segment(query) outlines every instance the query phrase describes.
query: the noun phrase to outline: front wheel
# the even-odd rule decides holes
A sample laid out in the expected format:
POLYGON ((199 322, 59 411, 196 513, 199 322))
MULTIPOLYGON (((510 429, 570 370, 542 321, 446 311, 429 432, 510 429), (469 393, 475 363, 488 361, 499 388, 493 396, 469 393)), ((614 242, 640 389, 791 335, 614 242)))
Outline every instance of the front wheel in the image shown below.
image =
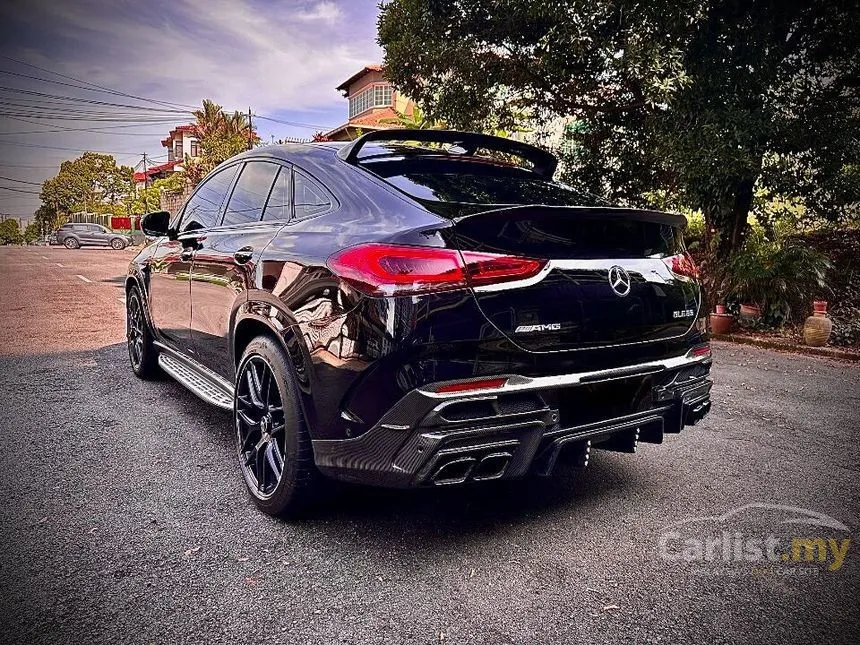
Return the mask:
POLYGON ((125 248, 125 242, 119 238, 115 238, 111 240, 110 246, 115 250, 121 250, 125 248))
POLYGON ((63 243, 67 249, 76 249, 80 247, 80 244, 77 239, 73 238, 66 238, 63 243))
POLYGON ((127 312, 127 339, 128 351, 132 369, 136 376, 146 381, 157 377, 159 370, 157 360, 157 351, 154 345, 152 334, 146 319, 142 295, 138 287, 134 285, 127 294, 126 308, 127 312))
POLYGON ((249 491, 256 505, 267 514, 278 516, 294 515, 305 508, 316 498, 320 484, 320 476, 314 464, 312 446, 305 419, 298 398, 298 388, 291 372, 286 354, 276 341, 268 337, 260 336, 251 341, 245 350, 238 369, 234 399, 234 417, 239 465, 249 491))

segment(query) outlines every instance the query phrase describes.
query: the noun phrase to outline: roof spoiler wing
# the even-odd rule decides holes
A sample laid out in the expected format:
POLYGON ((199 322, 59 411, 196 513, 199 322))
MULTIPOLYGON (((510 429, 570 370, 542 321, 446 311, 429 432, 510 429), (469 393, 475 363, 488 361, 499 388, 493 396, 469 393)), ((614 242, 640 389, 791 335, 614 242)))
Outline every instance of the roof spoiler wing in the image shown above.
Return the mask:
POLYGON ((546 179, 551 179, 557 167, 558 161, 554 155, 535 146, 490 135, 449 130, 391 129, 385 129, 367 133, 339 150, 337 155, 347 163, 358 165, 358 154, 367 143, 385 141, 413 141, 425 143, 444 143, 455 144, 464 149, 466 155, 472 155, 480 148, 514 155, 532 163, 532 172, 546 179))

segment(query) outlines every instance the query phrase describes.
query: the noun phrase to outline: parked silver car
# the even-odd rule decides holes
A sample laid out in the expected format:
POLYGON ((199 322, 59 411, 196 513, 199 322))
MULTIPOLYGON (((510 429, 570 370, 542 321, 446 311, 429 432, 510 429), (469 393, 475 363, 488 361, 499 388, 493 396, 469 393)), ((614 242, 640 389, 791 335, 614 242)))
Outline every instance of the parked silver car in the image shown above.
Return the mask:
POLYGON ((114 249, 120 250, 132 244, 132 238, 128 235, 114 232, 102 225, 91 223, 68 223, 61 226, 56 232, 56 242, 70 249, 75 249, 86 245, 99 246, 109 246, 114 249))

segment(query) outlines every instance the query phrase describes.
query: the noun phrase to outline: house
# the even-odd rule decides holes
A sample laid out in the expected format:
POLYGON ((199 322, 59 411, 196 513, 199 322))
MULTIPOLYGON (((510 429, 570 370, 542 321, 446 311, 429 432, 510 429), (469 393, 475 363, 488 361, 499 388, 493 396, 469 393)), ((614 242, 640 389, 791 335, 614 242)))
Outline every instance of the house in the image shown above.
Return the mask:
POLYGON ((349 108, 347 122, 322 135, 329 140, 353 140, 364 132, 399 127, 396 123, 387 121, 397 119, 399 114, 412 117, 415 104, 411 99, 396 91, 384 77, 384 70, 382 65, 368 65, 335 88, 348 99, 349 108))
POLYGON ((134 173, 134 182, 137 187, 141 188, 151 184, 155 180, 161 178, 167 178, 170 174, 184 170, 182 164, 186 156, 195 157, 200 157, 199 141, 195 135, 195 126, 190 124, 176 126, 161 143, 163 147, 167 148, 167 162, 155 165, 147 164, 145 168, 142 160, 135 168, 140 170, 134 173))

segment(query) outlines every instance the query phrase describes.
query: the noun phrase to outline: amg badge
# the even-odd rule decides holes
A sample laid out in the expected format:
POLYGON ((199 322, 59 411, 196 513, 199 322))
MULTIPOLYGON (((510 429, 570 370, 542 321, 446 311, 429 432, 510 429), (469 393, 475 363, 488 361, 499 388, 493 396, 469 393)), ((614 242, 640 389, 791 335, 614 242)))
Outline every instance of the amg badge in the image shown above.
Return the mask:
POLYGON ((673 311, 673 318, 677 319, 680 318, 686 318, 694 316, 694 311, 690 309, 685 310, 673 311))
POLYGON ((515 328, 515 333, 532 333, 546 331, 558 331, 562 328, 560 323, 552 323, 548 324, 528 325, 521 325, 515 328))

